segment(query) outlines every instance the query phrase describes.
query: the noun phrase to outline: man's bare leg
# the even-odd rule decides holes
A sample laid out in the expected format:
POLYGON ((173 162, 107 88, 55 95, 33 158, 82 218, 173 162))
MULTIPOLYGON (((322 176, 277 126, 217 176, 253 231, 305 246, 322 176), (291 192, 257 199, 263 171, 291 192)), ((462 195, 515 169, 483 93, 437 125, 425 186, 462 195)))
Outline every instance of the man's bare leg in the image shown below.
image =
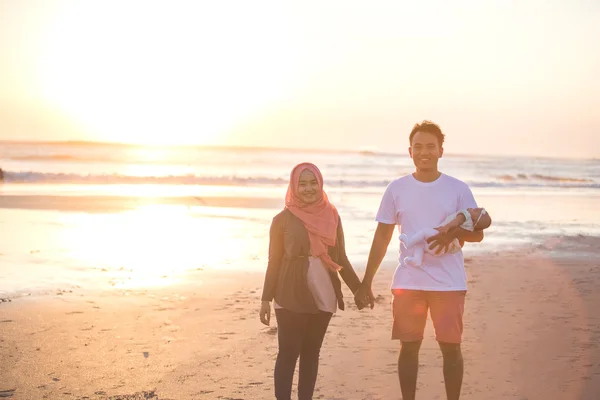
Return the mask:
POLYGON ((415 341, 413 342, 402 342, 400 353, 398 360, 398 373, 403 400, 415 400, 417 380, 419 357, 419 352, 422 341, 415 341))
POLYGON ((448 400, 459 400, 463 378, 464 364, 460 344, 439 342, 439 345, 443 355, 443 370, 446 392, 448 400))

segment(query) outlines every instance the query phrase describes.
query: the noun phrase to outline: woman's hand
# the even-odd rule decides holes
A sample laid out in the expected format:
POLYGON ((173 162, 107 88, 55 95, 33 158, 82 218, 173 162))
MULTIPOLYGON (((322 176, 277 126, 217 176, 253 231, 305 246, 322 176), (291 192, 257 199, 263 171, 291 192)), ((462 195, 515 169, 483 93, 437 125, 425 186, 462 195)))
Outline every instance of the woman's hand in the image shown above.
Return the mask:
POLYGON ((268 326, 270 323, 271 310, 270 303, 269 301, 262 301, 261 303, 261 307, 259 312, 260 320, 263 324, 268 326))

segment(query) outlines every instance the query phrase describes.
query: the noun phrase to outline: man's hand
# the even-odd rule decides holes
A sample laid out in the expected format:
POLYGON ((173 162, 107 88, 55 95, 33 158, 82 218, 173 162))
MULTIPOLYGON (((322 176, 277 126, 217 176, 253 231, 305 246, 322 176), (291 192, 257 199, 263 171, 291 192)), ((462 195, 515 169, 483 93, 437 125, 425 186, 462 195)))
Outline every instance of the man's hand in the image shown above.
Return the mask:
POLYGON ((439 233, 427 239, 427 243, 429 244, 429 249, 433 251, 437 254, 447 251, 450 244, 456 237, 456 229, 442 229, 445 227, 439 227, 435 228, 439 233))
POLYGON ((375 298, 372 291, 371 286, 363 283, 355 293, 354 298, 356 304, 359 310, 360 310, 369 305, 372 310, 374 308, 375 298))
POLYGON ((444 234, 448 233, 451 229, 452 228, 448 225, 450 224, 445 224, 447 225, 440 226, 435 228, 437 231, 443 234, 444 234))

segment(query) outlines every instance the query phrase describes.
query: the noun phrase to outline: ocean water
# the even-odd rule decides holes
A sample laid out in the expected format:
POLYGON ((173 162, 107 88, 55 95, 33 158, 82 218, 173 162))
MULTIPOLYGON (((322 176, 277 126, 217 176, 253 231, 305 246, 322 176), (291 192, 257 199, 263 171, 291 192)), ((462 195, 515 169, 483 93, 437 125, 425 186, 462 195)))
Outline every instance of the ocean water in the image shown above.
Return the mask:
MULTIPOLYGON (((343 219, 348 254, 356 269, 363 271, 376 224, 374 219, 382 193, 390 180, 413 171, 412 161, 405 153, 345 152, 272 149, 179 147, 157 147, 79 143, 22 143, 0 142, 0 167, 4 172, 4 182, 0 187, 0 295, 14 295, 75 288, 131 288, 187 282, 202 282, 203 270, 264 270, 267 258, 269 224, 272 218, 282 208, 289 172, 299 162, 309 161, 319 165, 325 178, 325 187, 343 219)), ((500 252, 513 248, 538 246, 562 240, 600 235, 600 160, 579 160, 521 157, 498 157, 448 154, 440 162, 440 170, 469 183, 478 203, 490 212, 494 222, 482 243, 466 245, 465 255, 486 251, 500 252)), ((394 239, 385 260, 392 266, 397 256, 398 244, 394 239)))

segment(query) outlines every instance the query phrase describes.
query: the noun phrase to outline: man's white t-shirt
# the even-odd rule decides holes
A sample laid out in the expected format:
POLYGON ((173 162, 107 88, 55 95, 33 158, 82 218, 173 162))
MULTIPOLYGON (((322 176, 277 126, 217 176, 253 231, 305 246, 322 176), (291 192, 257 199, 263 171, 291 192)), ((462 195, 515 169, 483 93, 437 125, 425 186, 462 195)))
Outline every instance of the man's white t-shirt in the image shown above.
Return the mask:
MULTIPOLYGON (((377 222, 399 225, 399 231, 411 237, 422 229, 438 227, 448 216, 462 209, 478 207, 468 184, 442 173, 436 181, 426 183, 418 181, 411 174, 397 179, 389 184, 383 196, 376 218, 377 222)), ((451 291, 467 289, 463 255, 462 251, 436 256, 425 253, 422 265, 417 267, 406 266, 402 258, 413 255, 411 249, 402 248, 398 242, 400 251, 399 264, 395 270, 391 289, 409 289, 433 291, 451 291)))

